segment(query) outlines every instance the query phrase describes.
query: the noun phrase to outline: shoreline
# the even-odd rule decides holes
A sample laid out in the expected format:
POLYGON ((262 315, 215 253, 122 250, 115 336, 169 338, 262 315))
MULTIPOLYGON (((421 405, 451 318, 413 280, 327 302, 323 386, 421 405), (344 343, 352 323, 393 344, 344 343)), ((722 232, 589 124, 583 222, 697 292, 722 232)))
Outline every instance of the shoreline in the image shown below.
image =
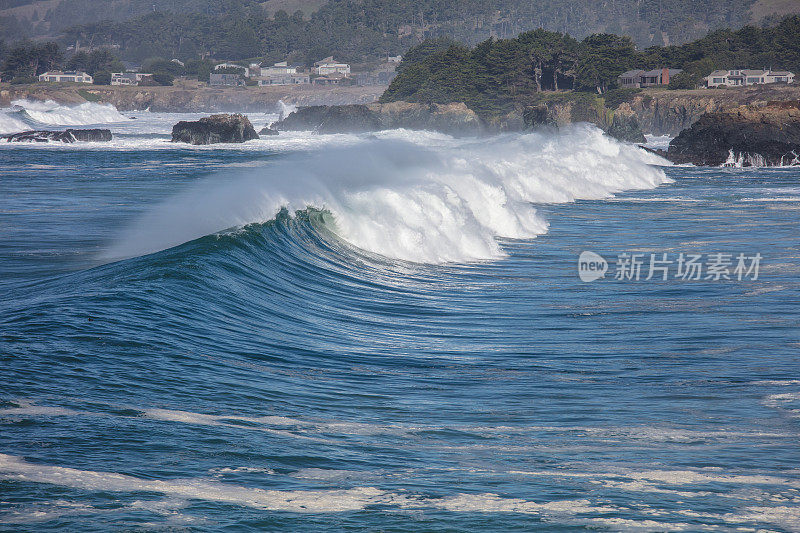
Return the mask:
POLYGON ((51 100, 63 105, 77 105, 88 102, 109 103, 121 111, 140 111, 148 109, 155 112, 230 112, 234 111, 249 112, 269 112, 274 110, 280 101, 297 106, 363 104, 375 102, 387 87, 381 86, 357 87, 276 86, 258 87, 212 87, 192 81, 183 81, 171 86, 107 86, 76 84, 59 84, 41 83, 26 85, 13 85, 0 82, 0 107, 9 107, 14 100, 25 99, 42 101, 51 100))

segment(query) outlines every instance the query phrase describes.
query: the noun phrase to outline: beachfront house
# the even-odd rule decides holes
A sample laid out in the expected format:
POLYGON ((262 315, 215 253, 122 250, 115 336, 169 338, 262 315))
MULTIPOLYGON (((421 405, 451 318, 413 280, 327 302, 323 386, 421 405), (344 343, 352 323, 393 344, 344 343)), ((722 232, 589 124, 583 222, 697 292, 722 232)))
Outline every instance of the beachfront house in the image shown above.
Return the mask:
POLYGON ((224 73, 210 73, 209 85, 216 87, 233 86, 233 87, 245 85, 245 81, 240 74, 224 73))
POLYGON ((119 72, 111 74, 111 85, 122 86, 137 86, 146 78, 152 77, 153 74, 136 72, 119 72))
POLYGON ((778 83, 793 83, 794 79, 794 73, 786 71, 774 71, 770 69, 734 69, 730 70, 716 70, 704 78, 704 85, 709 88, 720 87, 734 87, 778 83))
POLYGON ((681 72, 681 69, 662 68, 647 71, 639 69, 628 71, 618 76, 618 82, 621 88, 639 88, 668 85, 671 77, 681 72))
POLYGON ((315 72, 320 76, 350 76, 350 65, 348 64, 336 62, 332 56, 328 57, 315 63, 315 72))
POLYGON ((258 86, 279 85, 304 85, 310 83, 310 74, 300 71, 299 65, 289 65, 286 61, 275 63, 275 64, 269 67, 262 67, 258 81, 258 86))
POLYGON ((39 81, 61 83, 67 82, 78 83, 86 83, 90 84, 94 82, 93 77, 86 73, 81 71, 68 71, 64 72, 58 71, 48 71, 38 76, 39 81))

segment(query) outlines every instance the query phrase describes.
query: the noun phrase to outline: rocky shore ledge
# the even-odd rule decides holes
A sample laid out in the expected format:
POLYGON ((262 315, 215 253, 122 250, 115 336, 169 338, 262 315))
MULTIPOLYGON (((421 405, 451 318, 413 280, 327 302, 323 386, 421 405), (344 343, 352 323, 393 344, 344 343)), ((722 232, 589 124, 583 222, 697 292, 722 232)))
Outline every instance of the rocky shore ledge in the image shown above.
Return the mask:
POLYGON ((689 128, 680 133, 670 144, 667 151, 660 154, 676 164, 690 163, 699 166, 720 166, 726 164, 740 166, 779 166, 800 164, 800 101, 787 102, 770 102, 762 106, 742 106, 732 109, 704 114, 689 128))
POLYGON ((481 121, 475 113, 462 103, 448 104, 422 104, 402 102, 395 102, 384 104, 332 106, 311 106, 299 109, 272 127, 279 131, 314 131, 318 133, 360 133, 402 128, 436 131, 456 136, 481 134, 484 129, 481 121))
POLYGON ((17 133, 0 136, 1 139, 7 142, 61 142, 65 143, 84 142, 107 142, 112 140, 112 134, 110 130, 106 129, 69 129, 62 131, 30 130, 17 133))

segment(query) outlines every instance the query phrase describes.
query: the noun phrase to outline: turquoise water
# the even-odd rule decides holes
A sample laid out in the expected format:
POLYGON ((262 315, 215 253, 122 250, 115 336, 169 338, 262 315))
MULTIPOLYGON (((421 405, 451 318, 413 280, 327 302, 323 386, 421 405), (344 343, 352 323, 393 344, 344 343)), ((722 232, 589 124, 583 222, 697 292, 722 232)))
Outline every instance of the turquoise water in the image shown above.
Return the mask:
MULTIPOLYGON (((535 189, 544 199, 524 225, 536 238, 496 236, 497 250, 481 240, 480 226, 442 210, 440 227, 461 229, 463 235, 418 233, 419 240, 400 246, 412 217, 408 197, 440 186, 421 180, 406 188, 374 175, 375 153, 400 154, 392 172, 404 169, 407 140, 299 137, 280 148, 167 149, 155 132, 139 147, 2 147, 0 161, 0 531, 64 530, 393 531, 797 531, 800 527, 800 228, 800 169, 631 168, 631 172, 663 172, 653 186, 632 183, 566 203, 551 198, 568 172, 535 189), (758 280, 614 280, 613 269, 619 253, 762 254, 758 280), (368 168, 354 181, 382 207, 364 218, 338 194, 311 190, 324 182, 304 178, 313 160, 327 160, 337 181, 368 168), (607 278, 584 284, 577 276, 578 254, 594 250, 612 263, 607 278), (220 212, 263 196, 290 207, 275 216, 220 212), (364 158, 339 177, 336 164, 356 155, 364 158), (485 258, 432 260, 442 250, 485 258), (300 205, 307 192, 329 203, 300 205)), ((581 158, 568 168, 618 179, 611 165, 628 152, 592 164, 581 158)), ((439 173, 439 162, 416 158, 414 164, 439 173)), ((426 214, 438 203, 416 196, 426 214)), ((555 172, 540 160, 529 172, 555 172)), ((435 155, 458 149, 448 139, 435 155)))

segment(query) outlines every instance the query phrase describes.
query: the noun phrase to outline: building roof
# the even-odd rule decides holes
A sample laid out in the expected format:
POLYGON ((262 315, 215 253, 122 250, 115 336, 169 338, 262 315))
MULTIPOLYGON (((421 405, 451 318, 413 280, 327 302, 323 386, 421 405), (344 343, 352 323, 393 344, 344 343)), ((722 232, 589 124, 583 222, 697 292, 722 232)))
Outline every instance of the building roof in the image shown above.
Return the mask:
POLYGON ((636 70, 630 70, 623 73, 618 77, 631 77, 638 76, 644 73, 644 71, 639 69, 634 69, 636 70))

